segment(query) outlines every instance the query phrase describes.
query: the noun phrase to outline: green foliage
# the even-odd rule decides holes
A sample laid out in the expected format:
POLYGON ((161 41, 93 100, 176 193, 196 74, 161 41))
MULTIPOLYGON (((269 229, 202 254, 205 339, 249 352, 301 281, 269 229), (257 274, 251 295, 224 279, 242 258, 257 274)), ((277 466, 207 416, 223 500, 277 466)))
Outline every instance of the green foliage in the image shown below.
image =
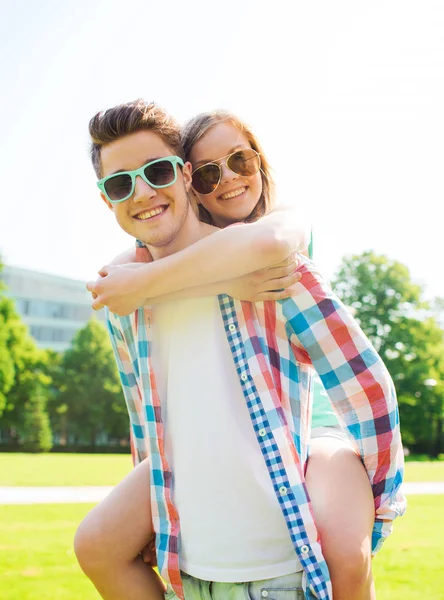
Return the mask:
POLYGON ((37 348, 26 327, 17 312, 13 301, 2 293, 4 289, 3 284, 0 288, 0 415, 2 419, 2 427, 10 428, 17 441, 25 447, 36 451, 39 449, 46 450, 50 449, 52 436, 46 408, 49 380, 45 373, 46 354, 37 348))
POLYGON ((69 430, 81 441, 87 439, 92 447, 96 445, 98 434, 105 432, 118 438, 128 436, 128 420, 126 408, 123 401, 120 383, 112 349, 105 327, 96 320, 91 320, 83 329, 79 330, 74 339, 71 348, 65 352, 61 364, 61 369, 63 376, 58 399, 58 409, 61 415, 66 414, 66 421, 69 425, 69 430))
POLYGON ((4 297, 0 296, 0 418, 7 406, 7 394, 13 385, 15 376, 15 367, 13 358, 10 349, 10 331, 8 321, 8 316, 11 311, 12 302, 4 297))
MULTIPOLYGON (((26 327, 15 313, 15 317, 9 321, 10 341, 10 355, 13 361, 15 373, 14 382, 7 395, 8 399, 2 421, 4 425, 11 427, 16 436, 19 443, 23 442, 22 437, 28 435, 25 430, 29 425, 30 413, 34 408, 44 420, 42 413, 46 413, 46 405, 49 394, 50 379, 46 374, 46 356, 44 351, 38 349, 29 335, 26 327), (34 398, 39 398, 38 403, 34 398)), ((36 416, 36 421, 40 418, 36 416)))
POLYGON ((336 291, 345 304, 356 311, 356 318, 383 358, 394 380, 399 400, 403 437, 406 445, 436 455, 443 451, 442 426, 444 387, 444 334, 436 317, 436 310, 432 313, 421 297, 422 289, 412 282, 407 266, 369 251, 362 254, 344 258, 342 262, 334 283, 336 291))
POLYGON ((46 396, 37 389, 35 393, 25 404, 25 413, 21 430, 20 441, 23 450, 30 452, 48 452, 52 447, 52 435, 48 413, 46 411, 46 396))

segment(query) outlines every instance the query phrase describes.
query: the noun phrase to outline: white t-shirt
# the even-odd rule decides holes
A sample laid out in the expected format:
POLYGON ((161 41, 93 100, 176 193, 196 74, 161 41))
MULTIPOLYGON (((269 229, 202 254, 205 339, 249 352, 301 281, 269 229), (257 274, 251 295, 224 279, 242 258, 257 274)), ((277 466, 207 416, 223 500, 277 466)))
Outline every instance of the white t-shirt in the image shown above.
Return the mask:
POLYGON ((181 526, 180 567, 183 571, 200 579, 223 582, 253 581, 285 575, 301 569, 256 438, 225 333, 217 297, 207 297, 160 304, 154 308, 153 363, 165 427, 165 442, 166 454, 174 476, 173 499, 178 510, 181 526))

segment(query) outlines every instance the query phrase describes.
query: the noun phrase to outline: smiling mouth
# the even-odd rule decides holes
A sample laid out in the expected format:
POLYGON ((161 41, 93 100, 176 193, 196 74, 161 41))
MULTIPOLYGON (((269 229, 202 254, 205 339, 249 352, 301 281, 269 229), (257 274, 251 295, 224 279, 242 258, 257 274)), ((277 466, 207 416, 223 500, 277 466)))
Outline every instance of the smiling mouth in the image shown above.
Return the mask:
POLYGON ((242 187, 227 193, 220 195, 220 199, 222 200, 226 200, 234 198, 241 195, 245 192, 247 188, 246 187, 242 187))
POLYGON ((165 205, 166 206, 163 206, 157 207, 149 211, 147 211, 139 213, 132 218, 134 218, 138 220, 148 220, 164 212, 169 207, 165 205))

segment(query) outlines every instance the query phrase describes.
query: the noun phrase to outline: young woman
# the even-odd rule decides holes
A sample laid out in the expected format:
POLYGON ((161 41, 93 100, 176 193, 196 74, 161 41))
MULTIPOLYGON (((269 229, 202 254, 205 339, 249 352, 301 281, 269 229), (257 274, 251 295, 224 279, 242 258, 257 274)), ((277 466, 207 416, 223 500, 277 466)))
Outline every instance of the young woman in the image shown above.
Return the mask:
MULTIPOLYGON (((298 280, 293 252, 308 252, 309 237, 304 229, 295 225, 296 217, 287 209, 274 209, 274 188, 267 160, 256 138, 247 125, 231 114, 221 111, 199 115, 190 121, 183 130, 183 141, 186 157, 193 165, 193 200, 201 220, 218 226, 222 230, 176 254, 149 264, 149 256, 144 248, 129 251, 101 271, 102 280, 88 286, 95 296, 93 306, 97 308, 104 304, 119 314, 128 314, 141 305, 171 299, 227 293, 242 300, 257 301, 282 299, 292 294, 291 285, 298 280)), ((339 424, 320 381, 316 381, 314 392, 313 429, 306 479, 324 552, 331 574, 335 600, 366 600, 374 597, 371 569, 371 537, 374 513, 373 499, 367 476, 359 458, 339 424)), ((103 503, 94 509, 79 529, 76 539, 76 552, 82 567, 105 599, 121 598, 116 589, 127 589, 127 598, 141 598, 148 593, 146 572, 139 553, 152 536, 150 508, 144 508, 144 522, 134 523, 134 516, 143 514, 132 505, 133 501, 149 507, 149 470, 142 462, 103 503)), ((152 580, 152 598, 161 588, 160 582, 152 580)), ((146 561, 150 561, 149 552, 145 551, 146 561)))

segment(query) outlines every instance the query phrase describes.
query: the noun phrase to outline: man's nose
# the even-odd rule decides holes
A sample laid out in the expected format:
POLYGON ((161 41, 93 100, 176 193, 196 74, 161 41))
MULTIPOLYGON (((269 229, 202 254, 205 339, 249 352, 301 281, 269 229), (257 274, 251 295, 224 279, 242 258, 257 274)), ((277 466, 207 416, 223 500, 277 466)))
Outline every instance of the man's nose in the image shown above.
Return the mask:
POLYGON ((152 187, 145 181, 140 176, 136 176, 135 184, 135 188, 133 197, 133 201, 136 203, 145 201, 145 200, 153 198, 157 193, 156 189, 152 187))

